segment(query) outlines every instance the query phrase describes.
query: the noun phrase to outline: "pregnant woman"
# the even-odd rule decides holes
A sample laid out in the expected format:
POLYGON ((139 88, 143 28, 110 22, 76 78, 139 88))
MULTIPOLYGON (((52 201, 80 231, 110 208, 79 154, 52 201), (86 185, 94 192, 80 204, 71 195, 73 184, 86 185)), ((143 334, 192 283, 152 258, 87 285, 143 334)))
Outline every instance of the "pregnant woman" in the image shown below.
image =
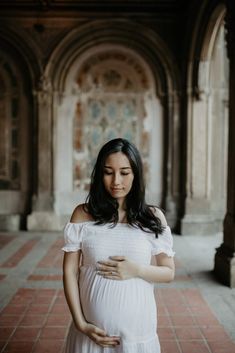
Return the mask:
POLYGON ((125 139, 118 138, 110 141, 101 148, 91 177, 90 191, 85 204, 76 207, 71 217, 70 222, 66 224, 64 232, 65 241, 63 271, 64 289, 67 302, 73 318, 73 322, 70 328, 66 343, 66 353, 160 353, 160 346, 157 334, 157 326, 156 305, 154 295, 154 283, 172 281, 174 277, 174 266, 172 246, 172 236, 163 214, 158 208, 146 205, 142 163, 140 155, 136 147, 125 139), (152 256, 156 257, 156 265, 151 265, 152 256))

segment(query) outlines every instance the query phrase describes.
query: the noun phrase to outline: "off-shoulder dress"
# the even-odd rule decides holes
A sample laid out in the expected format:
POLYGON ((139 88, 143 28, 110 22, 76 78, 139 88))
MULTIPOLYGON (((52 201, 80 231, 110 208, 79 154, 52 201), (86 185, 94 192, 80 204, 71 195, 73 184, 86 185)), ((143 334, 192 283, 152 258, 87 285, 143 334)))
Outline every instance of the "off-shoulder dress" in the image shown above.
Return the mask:
POLYGON ((97 260, 106 260, 111 256, 125 256, 129 259, 143 265, 151 264, 151 256, 164 253, 171 257, 175 255, 172 249, 173 240, 169 226, 156 239, 155 234, 149 233, 125 223, 119 223, 113 228, 110 224, 98 225, 93 221, 78 223, 67 223, 64 230, 65 245, 62 249, 66 252, 74 252, 82 249, 83 259, 79 279, 80 299, 83 312, 87 321, 106 331, 108 335, 120 336, 121 344, 114 348, 103 348, 97 345, 85 335, 77 330, 73 324, 70 328, 66 344, 66 353, 160 353, 160 346, 157 333, 157 318, 153 284, 140 278, 134 278, 126 280, 116 280, 106 279, 96 273, 97 260))

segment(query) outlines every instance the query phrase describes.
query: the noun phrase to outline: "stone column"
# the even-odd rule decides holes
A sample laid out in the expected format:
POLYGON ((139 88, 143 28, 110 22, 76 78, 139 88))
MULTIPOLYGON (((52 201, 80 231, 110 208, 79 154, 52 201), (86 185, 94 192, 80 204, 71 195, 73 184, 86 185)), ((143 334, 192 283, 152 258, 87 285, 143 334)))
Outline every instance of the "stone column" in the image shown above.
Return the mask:
POLYGON ((49 225, 51 222, 51 213, 53 209, 52 180, 52 127, 52 90, 50 80, 43 75, 40 80, 38 88, 34 93, 36 101, 38 122, 37 151, 37 181, 36 179, 37 185, 36 192, 33 197, 32 206, 33 210, 32 214, 28 216, 27 223, 28 230, 41 229, 50 229, 49 225))
MULTIPOLYGON (((226 206, 227 160, 227 143, 228 117, 226 103, 228 100, 228 81, 227 77, 228 61, 226 57, 226 51, 224 37, 224 28, 219 21, 214 29, 217 33, 216 42, 210 35, 205 41, 201 54, 199 65, 197 72, 197 78, 193 84, 193 93, 189 88, 188 95, 188 104, 187 143, 187 176, 185 208, 184 216, 181 222, 181 234, 186 235, 203 234, 214 234, 218 232, 222 232, 222 221, 224 217, 226 206), (208 53, 208 47, 213 47, 212 53, 208 53)), ((192 69, 195 68, 195 63, 191 62, 192 69)), ((189 77, 193 76, 191 71, 189 77)))
POLYGON ((168 130, 166 145, 166 151, 165 155, 167 159, 166 170, 166 175, 165 184, 166 192, 164 205, 163 205, 166 212, 167 221, 172 228, 177 231, 178 227, 179 218, 178 211, 180 206, 179 203, 179 192, 180 167, 182 167, 180 160, 180 146, 179 123, 179 114, 180 108, 179 99, 180 93, 175 91, 169 93, 168 97, 168 101, 167 112, 170 117, 168 121, 167 132, 168 130))
POLYGON ((204 85, 204 90, 200 92, 199 99, 191 98, 191 92, 189 92, 187 138, 187 179, 186 192, 187 196, 185 202, 185 213, 181 223, 181 234, 185 235, 204 234, 209 234, 214 233, 217 229, 217 227, 212 216, 210 208, 210 194, 209 182, 210 176, 209 171, 210 165, 210 161, 209 157, 210 153, 208 142, 211 133, 210 128, 208 112, 208 103, 209 95, 208 86, 204 85))
POLYGON ((227 13, 226 17, 227 37, 228 55, 230 63, 229 94, 229 135, 228 158, 228 178, 227 191, 228 189, 227 198, 227 212, 224 221, 224 235, 223 242, 216 252, 215 257, 215 266, 214 268, 216 276, 225 284, 235 288, 235 4, 234 0, 227 0, 227 13))

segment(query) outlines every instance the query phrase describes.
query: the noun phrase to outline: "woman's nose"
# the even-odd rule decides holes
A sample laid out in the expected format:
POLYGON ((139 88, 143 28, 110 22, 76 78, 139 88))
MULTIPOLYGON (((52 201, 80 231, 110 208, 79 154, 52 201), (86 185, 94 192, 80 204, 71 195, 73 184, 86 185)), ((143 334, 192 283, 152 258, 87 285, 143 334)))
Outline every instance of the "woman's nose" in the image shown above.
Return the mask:
POLYGON ((113 181, 114 185, 118 185, 120 182, 120 175, 119 174, 115 174, 114 177, 113 181))

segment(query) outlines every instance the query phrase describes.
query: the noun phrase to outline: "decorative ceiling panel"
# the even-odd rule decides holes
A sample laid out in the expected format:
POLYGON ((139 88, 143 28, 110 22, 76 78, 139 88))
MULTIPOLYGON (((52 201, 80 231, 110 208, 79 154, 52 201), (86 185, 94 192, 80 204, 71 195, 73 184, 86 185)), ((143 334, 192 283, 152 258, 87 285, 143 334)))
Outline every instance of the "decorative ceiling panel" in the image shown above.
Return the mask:
POLYGON ((38 9, 56 10, 58 9, 69 10, 73 9, 82 10, 116 10, 126 10, 131 9, 136 11, 145 10, 149 10, 153 9, 158 10, 173 10, 182 9, 186 5, 188 1, 184 0, 121 0, 101 0, 103 1, 95 0, 32 0, 0 0, 0 8, 15 11, 13 10, 38 9))

